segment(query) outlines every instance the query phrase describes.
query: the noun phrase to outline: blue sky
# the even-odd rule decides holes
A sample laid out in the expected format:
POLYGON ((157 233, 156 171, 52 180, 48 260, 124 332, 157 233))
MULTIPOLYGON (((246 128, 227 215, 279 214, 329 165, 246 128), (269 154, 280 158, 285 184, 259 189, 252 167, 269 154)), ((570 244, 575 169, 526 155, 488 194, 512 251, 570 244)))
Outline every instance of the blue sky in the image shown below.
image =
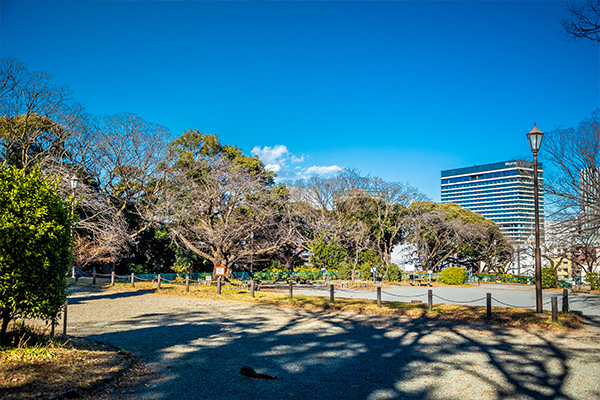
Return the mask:
POLYGON ((567 15, 565 1, 450 1, 315 2, 94 1, 1 1, 0 56, 18 58, 32 69, 45 72, 73 90, 76 98, 93 114, 135 113, 146 120, 167 126, 175 136, 188 128, 219 135, 223 143, 238 145, 247 154, 257 154, 283 177, 302 176, 350 167, 386 180, 408 182, 439 202, 440 170, 531 156, 525 135, 536 121, 542 131, 576 124, 600 106, 600 48, 584 41, 575 43, 563 40, 559 20, 567 15))

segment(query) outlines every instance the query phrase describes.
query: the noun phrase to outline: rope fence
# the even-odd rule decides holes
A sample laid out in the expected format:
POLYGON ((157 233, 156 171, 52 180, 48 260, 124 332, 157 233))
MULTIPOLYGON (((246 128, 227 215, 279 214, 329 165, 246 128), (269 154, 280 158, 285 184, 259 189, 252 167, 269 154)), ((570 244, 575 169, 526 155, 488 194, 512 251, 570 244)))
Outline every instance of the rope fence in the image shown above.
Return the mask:
MULTIPOLYGON (((390 297, 405 299, 411 298, 411 303, 422 303, 417 299, 427 296, 427 303, 428 311, 433 311, 433 297, 451 304, 472 304, 486 301, 486 318, 492 318, 492 301, 507 307, 523 309, 533 309, 534 305, 529 306, 515 305, 493 298, 491 293, 487 293, 485 297, 472 300, 455 300, 442 297, 433 293, 433 289, 429 289, 427 293, 403 295, 382 291, 381 282, 373 282, 367 281, 348 283, 341 281, 323 281, 316 285, 310 284, 311 289, 318 291, 329 291, 329 301, 334 304, 336 287, 338 292, 364 294, 365 289, 376 289, 377 307, 381 309, 382 293, 390 297)), ((210 273, 191 273, 143 274, 117 275, 113 272, 109 274, 97 274, 94 268, 90 273, 72 267, 72 278, 76 279, 80 277, 92 278, 92 283, 96 284, 96 278, 109 279, 112 286, 118 281, 130 282, 132 287, 138 282, 157 282, 157 289, 161 289, 161 282, 172 284, 185 284, 185 292, 189 292, 190 281, 195 281, 199 285, 202 281, 205 285, 215 283, 217 287, 217 293, 221 295, 223 281, 220 277, 214 282, 210 273)), ((255 291, 260 290, 260 280, 249 279, 247 283, 232 285, 235 289, 249 290, 251 298, 255 298, 255 291)), ((541 306, 551 305, 552 322, 558 322, 558 296, 553 296, 541 306)), ((562 299, 562 313, 569 313, 568 289, 564 288, 562 299)), ((289 299, 293 300, 293 286, 300 282, 297 276, 288 279, 289 291, 289 299)), ((67 317, 68 299, 64 302, 63 317, 63 335, 67 335, 67 317)), ((54 323, 51 330, 54 335, 54 323)))
MULTIPOLYGON (((491 307, 493 302, 506 307, 525 309, 533 309, 536 305, 514 305, 492 297, 491 292, 485 297, 472 300, 460 300, 450 299, 434 294, 431 288, 427 293, 402 295, 382 290, 381 282, 363 281, 341 281, 337 280, 321 281, 314 283, 309 283, 298 277, 290 274, 287 282, 289 286, 289 299, 293 299, 293 284, 306 284, 313 290, 319 292, 329 292, 330 302, 335 302, 335 292, 364 294, 366 290, 376 290, 377 296, 377 307, 381 307, 381 294, 398 299, 411 299, 411 302, 422 302, 415 300, 427 296, 428 310, 432 310, 434 298, 450 304, 470 304, 486 302, 488 316, 491 316, 491 307)), ((72 278, 91 278, 94 285, 97 279, 109 279, 112 286, 117 282, 129 282, 133 288, 136 282, 149 282, 157 284, 157 289, 161 289, 161 283, 180 285, 185 285, 185 291, 189 292, 190 282, 203 283, 207 285, 217 284, 217 293, 221 294, 223 281, 220 277, 213 281, 211 273, 188 273, 144 274, 116 275, 114 272, 110 274, 98 274, 94 269, 89 273, 80 269, 72 268, 72 278)), ((246 282, 238 283, 230 285, 237 290, 248 290, 253 298, 255 291, 260 290, 261 281, 250 279, 246 282)), ((553 296, 550 300, 544 302, 542 306, 552 305, 554 321, 556 312, 557 296, 553 296)), ((568 290, 564 288, 562 312, 569 312, 568 301, 568 290)))
POLYGON ((434 294, 433 296, 441 300, 449 302, 452 304, 456 303, 461 304, 467 304, 479 302, 487 299, 485 297, 478 299, 467 301, 452 300, 444 298, 440 296, 434 294))
MULTIPOLYGON (((528 309, 533 309, 537 307, 535 305, 525 306, 507 303, 492 297, 490 292, 486 297, 466 301, 450 299, 434 294, 431 288, 427 293, 406 295, 397 294, 381 290, 381 286, 377 286, 377 297, 378 307, 381 307, 381 293, 391 297, 409 299, 416 299, 428 296, 429 311, 432 307, 434 297, 450 304, 470 304, 479 303, 484 301, 488 302, 487 307, 491 309, 491 303, 492 301, 505 306, 513 308, 528 309)), ((334 287, 336 292, 351 293, 357 293, 356 291, 340 288, 336 288, 333 282, 328 285, 321 285, 311 288, 319 292, 329 291, 331 302, 334 302, 334 287)), ((563 291, 563 312, 569 312, 568 307, 568 292, 565 288, 563 291)), ((545 306, 552 304, 553 300, 552 298, 541 304, 545 306)), ((290 286, 290 300, 292 291, 290 286)), ((557 298, 559 296, 552 296, 557 298)), ((489 313, 491 317, 491 310, 489 313)))

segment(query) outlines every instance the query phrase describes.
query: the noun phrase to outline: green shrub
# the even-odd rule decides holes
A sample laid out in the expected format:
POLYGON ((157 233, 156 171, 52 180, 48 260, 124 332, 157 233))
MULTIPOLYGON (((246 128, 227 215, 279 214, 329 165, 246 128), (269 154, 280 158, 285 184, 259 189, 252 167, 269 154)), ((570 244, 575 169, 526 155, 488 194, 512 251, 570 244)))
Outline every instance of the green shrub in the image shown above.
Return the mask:
POLYGON ((358 279, 365 280, 372 280, 372 274, 371 270, 372 264, 367 262, 363 262, 363 263, 358 264, 356 273, 358 278, 358 279))
POLYGON ((388 267, 386 275, 387 275, 387 279, 391 282, 396 282, 401 280, 401 272, 399 268, 396 264, 390 264, 388 267))
POLYGON ((312 259, 313 266, 319 269, 324 268, 328 271, 336 269, 341 262, 343 262, 347 254, 347 250, 341 244, 336 241, 330 241, 325 238, 323 238, 318 241, 312 244, 311 243, 312 259))
POLYGON ((449 267, 442 270, 441 275, 441 279, 443 283, 451 285, 459 285, 464 284, 468 277, 467 271, 461 268, 457 267, 449 267))
POLYGON ((558 282, 556 273, 553 268, 549 267, 547 267, 542 269, 542 288, 544 289, 555 288, 558 286, 558 282))
POLYGON ((12 318, 40 318, 48 322, 57 320, 67 296, 67 275, 72 261, 71 204, 62 200, 58 193, 58 180, 49 181, 43 178, 38 169, 28 174, 12 167, 0 169, 0 314, 2 318, 2 327, 0 333, 0 345, 8 324, 12 318))
POLYGON ((600 290, 600 273, 596 273, 592 272, 593 273, 587 273, 585 277, 585 281, 590 285, 590 289, 593 290, 600 290))
POLYGON ((148 272, 146 268, 142 265, 138 264, 129 264, 129 271, 130 273, 139 274, 151 273, 152 272, 148 272))
POLYGON ((352 266, 350 263, 346 262, 341 262, 338 267, 337 274, 338 272, 338 278, 342 280, 349 280, 351 279, 352 271, 352 266))

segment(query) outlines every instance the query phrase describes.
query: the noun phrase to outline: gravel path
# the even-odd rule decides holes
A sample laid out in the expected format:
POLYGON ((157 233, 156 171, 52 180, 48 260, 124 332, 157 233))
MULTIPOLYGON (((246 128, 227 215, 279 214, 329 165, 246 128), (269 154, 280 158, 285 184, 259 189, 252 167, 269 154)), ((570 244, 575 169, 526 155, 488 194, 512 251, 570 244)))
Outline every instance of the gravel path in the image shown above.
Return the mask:
POLYGON ((334 314, 277 308, 243 303, 207 301, 190 297, 176 297, 138 292, 95 292, 81 291, 72 294, 69 300, 69 334, 112 344, 136 353, 157 373, 154 381, 136 388, 135 393, 118 394, 121 399, 413 399, 600 399, 600 336, 587 332, 554 334, 546 332, 527 332, 515 329, 403 319, 395 317, 334 314), (244 364, 262 373, 277 376, 276 380, 251 379, 237 375, 244 364))

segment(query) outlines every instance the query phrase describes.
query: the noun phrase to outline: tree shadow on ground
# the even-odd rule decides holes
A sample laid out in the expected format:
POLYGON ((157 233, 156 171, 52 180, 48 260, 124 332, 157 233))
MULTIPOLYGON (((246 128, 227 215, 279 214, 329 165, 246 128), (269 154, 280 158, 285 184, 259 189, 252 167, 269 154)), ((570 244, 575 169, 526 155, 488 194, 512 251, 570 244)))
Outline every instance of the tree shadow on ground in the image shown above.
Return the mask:
POLYGON ((103 291, 96 289, 91 289, 89 290, 79 290, 70 294, 68 298, 68 305, 74 305, 84 303, 89 301, 93 301, 103 299, 120 299, 140 296, 151 293, 155 293, 155 289, 142 289, 134 291, 116 292, 111 292, 103 291))
POLYGON ((395 317, 342 314, 337 315, 303 310, 282 310, 256 305, 241 305, 224 309, 201 309, 197 312, 149 313, 111 325, 110 332, 90 336, 90 338, 115 345, 138 354, 161 373, 161 378, 141 388, 129 398, 180 399, 445 399, 473 396, 482 399, 560 399, 599 398, 600 387, 584 380, 598 377, 572 376, 572 362, 598 363, 600 352, 598 346, 584 345, 566 350, 561 348, 562 335, 554 335, 551 339, 540 333, 529 333, 524 341, 523 331, 482 325, 459 324, 425 319, 407 320, 395 317), (237 375, 244 364, 279 379, 273 380, 254 380, 237 375))

